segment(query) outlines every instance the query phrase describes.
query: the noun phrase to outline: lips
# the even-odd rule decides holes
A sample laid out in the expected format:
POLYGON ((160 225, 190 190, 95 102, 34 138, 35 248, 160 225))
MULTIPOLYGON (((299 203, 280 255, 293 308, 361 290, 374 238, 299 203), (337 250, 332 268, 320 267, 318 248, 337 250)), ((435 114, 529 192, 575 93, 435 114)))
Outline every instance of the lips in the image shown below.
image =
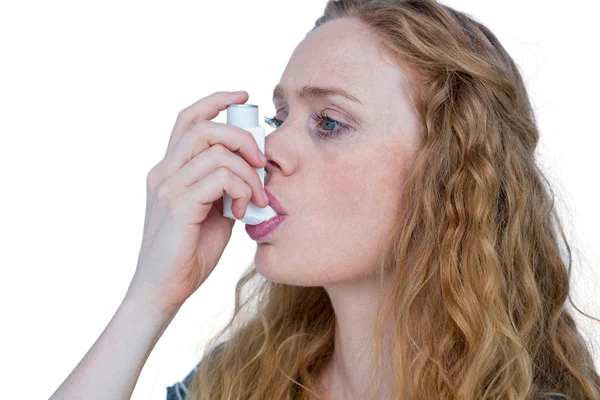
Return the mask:
POLYGON ((270 190, 265 187, 264 189, 266 193, 269 200, 269 206, 275 211, 279 214, 284 215, 288 214, 287 213, 281 205, 278 200, 270 191, 270 190))
POLYGON ((252 239, 257 241, 261 241, 265 239, 270 238, 271 233, 287 218, 287 215, 276 215, 276 216, 267 221, 265 221, 257 225, 252 225, 246 224, 245 229, 248 234, 252 239))

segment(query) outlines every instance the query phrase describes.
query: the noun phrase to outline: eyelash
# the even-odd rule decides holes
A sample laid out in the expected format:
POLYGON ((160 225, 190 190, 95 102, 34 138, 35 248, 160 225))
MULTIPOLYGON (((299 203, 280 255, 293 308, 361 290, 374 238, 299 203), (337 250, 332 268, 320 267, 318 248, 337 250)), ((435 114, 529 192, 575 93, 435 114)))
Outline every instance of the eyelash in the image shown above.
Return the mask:
MULTIPOLYGON (((331 118, 323 111, 319 113, 314 113, 310 115, 313 120, 318 123, 325 119, 329 120, 336 123, 341 127, 337 130, 332 131, 328 131, 317 129, 316 135, 319 139, 324 140, 342 134, 342 132, 350 129, 351 127, 348 125, 331 118)), ((265 116, 265 122, 272 127, 277 128, 284 122, 278 119, 274 116, 269 118, 265 116), (276 124, 279 123, 279 125, 276 124)))

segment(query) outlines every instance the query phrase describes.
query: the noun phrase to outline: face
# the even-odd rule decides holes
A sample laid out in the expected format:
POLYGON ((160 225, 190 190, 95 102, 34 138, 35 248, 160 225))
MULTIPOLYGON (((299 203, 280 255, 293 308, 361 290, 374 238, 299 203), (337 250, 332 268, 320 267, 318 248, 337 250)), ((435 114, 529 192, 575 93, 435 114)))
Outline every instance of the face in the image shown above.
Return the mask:
POLYGON ((319 286, 363 280, 373 269, 382 250, 381 244, 391 230, 393 221, 398 212, 398 203, 406 173, 418 146, 417 119, 404 87, 407 77, 372 33, 358 19, 345 18, 332 21, 311 32, 295 49, 278 83, 283 89, 283 97, 274 99, 276 129, 265 137, 265 151, 268 161, 265 187, 275 195, 287 213, 286 219, 267 237, 257 242, 255 265, 258 272, 271 281, 302 286, 319 286), (337 94, 324 97, 298 97, 296 92, 305 86, 340 88, 356 98, 359 103, 337 94))

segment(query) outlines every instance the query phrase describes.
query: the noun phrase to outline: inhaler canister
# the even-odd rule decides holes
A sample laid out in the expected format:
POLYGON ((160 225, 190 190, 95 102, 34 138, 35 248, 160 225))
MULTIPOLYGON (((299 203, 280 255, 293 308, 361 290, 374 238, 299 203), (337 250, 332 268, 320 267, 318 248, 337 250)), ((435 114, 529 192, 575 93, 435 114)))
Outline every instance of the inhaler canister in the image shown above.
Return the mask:
MULTIPOLYGON (((259 126, 258 121, 258 106, 251 104, 232 104, 227 107, 227 124, 233 125, 249 131, 255 139, 260 150, 264 155, 265 134, 265 130, 263 126, 259 126)), ((257 225, 274 217, 278 214, 269 206, 261 208, 250 202, 241 221, 246 224, 253 225, 257 225)), ((223 215, 231 219, 237 220, 232 211, 232 198, 225 194, 223 195, 223 215)), ((264 187, 264 178, 265 172, 264 168, 254 168, 259 175, 262 186, 264 187)), ((244 157, 237 151, 234 153, 241 157, 244 157)))

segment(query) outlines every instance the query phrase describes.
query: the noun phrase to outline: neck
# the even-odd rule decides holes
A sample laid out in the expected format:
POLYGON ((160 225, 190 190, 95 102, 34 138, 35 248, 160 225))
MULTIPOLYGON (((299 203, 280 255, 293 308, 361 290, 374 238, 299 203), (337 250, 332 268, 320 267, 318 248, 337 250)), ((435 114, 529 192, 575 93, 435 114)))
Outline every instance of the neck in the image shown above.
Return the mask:
MULTIPOLYGON (((373 340, 372 334, 375 324, 377 305, 381 295, 378 289, 378 282, 369 281, 365 281, 332 285, 325 288, 331 300, 335 315, 335 331, 333 355, 325 367, 320 383, 324 399, 362 399, 371 381, 374 371, 369 370, 369 366, 373 340)), ((389 362, 385 355, 389 354, 390 326, 385 327, 384 342, 380 348, 382 360, 389 362)), ((382 399, 390 392, 389 388, 390 378, 386 373, 390 371, 389 366, 384 361, 385 369, 380 394, 382 399)))

